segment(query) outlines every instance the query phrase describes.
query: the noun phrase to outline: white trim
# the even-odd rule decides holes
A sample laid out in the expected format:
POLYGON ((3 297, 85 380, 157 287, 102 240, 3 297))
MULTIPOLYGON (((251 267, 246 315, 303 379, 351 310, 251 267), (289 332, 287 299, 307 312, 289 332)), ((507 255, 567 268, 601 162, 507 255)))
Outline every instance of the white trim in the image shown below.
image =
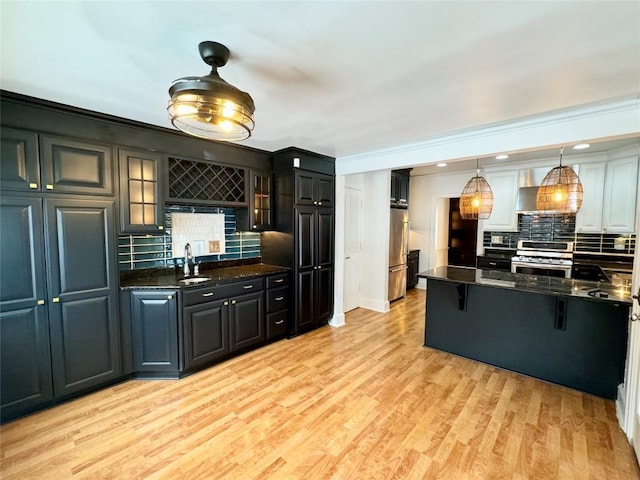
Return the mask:
POLYGON ((499 124, 490 125, 432 138, 426 141, 355 155, 336 158, 336 174, 348 174, 379 170, 381 165, 389 169, 416 166, 433 163, 442 160, 480 156, 487 156, 506 151, 513 151, 537 147, 559 145, 593 139, 636 134, 640 132, 640 97, 636 96, 604 104, 591 105, 559 111, 499 124))
POLYGON ((390 301, 382 301, 375 299, 361 297, 361 307, 378 312, 383 313, 387 313, 390 309, 390 301))
POLYGON ((345 318, 345 314, 343 313, 335 313, 334 315, 329 322, 329 325, 333 327, 340 327, 346 325, 345 318))

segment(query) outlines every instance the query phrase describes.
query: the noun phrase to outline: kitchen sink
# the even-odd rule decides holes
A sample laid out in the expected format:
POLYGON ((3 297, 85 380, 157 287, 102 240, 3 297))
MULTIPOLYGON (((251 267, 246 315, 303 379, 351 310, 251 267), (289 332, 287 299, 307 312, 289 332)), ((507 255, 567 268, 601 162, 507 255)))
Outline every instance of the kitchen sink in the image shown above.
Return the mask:
POLYGON ((192 278, 186 278, 178 281, 182 285, 188 285, 197 284, 209 281, 211 277, 196 277, 192 278))

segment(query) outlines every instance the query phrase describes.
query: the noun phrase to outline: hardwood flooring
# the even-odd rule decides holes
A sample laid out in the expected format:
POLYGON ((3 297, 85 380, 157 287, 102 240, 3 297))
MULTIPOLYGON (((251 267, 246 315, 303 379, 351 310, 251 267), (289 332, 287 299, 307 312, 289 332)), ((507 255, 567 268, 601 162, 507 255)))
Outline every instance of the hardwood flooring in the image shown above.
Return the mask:
POLYGON ((22 479, 328 479, 639 479, 640 474, 633 452, 617 423, 614 402, 423 347, 424 291, 413 290, 404 301, 395 302, 387 315, 359 309, 346 314, 347 325, 336 329, 328 327, 254 351, 178 381, 129 381, 0 427, 1 479, 22 479))

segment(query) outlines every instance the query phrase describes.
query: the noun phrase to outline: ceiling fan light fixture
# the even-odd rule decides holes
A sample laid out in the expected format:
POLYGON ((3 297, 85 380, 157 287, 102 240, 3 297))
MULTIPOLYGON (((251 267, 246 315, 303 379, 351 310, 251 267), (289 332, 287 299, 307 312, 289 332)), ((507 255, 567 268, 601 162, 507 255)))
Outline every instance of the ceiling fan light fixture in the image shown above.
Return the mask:
POLYGON ((560 165, 554 168, 547 173, 537 191, 536 200, 536 209, 550 213, 566 214, 567 213, 577 213, 581 206, 583 198, 583 187, 578 176, 572 168, 567 166, 562 166, 562 156, 563 150, 561 147, 560 156, 560 165))
POLYGON ((477 166, 476 175, 469 180, 461 193, 459 205, 461 217, 464 219, 488 219, 492 211, 494 199, 491 188, 485 178, 479 175, 478 159, 477 166))
POLYGON ((234 141, 244 140, 250 137, 255 125, 253 117, 255 110, 254 102, 249 94, 228 83, 219 76, 217 69, 228 62, 230 51, 220 43, 207 41, 199 43, 199 50, 203 61, 212 67, 211 74, 201 77, 184 77, 173 82, 169 89, 170 98, 167 110, 171 121, 174 126, 185 133, 202 138, 213 140, 234 141))

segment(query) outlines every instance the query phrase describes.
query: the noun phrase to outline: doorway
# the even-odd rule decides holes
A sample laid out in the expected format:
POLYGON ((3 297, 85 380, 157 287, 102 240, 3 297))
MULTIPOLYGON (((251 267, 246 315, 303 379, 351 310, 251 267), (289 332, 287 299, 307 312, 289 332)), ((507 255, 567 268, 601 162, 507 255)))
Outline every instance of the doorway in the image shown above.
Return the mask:
POLYGON ((460 197, 449 198, 449 219, 448 242, 448 265, 454 266, 471 267, 476 267, 478 221, 474 219, 462 219, 460 212, 460 197))

